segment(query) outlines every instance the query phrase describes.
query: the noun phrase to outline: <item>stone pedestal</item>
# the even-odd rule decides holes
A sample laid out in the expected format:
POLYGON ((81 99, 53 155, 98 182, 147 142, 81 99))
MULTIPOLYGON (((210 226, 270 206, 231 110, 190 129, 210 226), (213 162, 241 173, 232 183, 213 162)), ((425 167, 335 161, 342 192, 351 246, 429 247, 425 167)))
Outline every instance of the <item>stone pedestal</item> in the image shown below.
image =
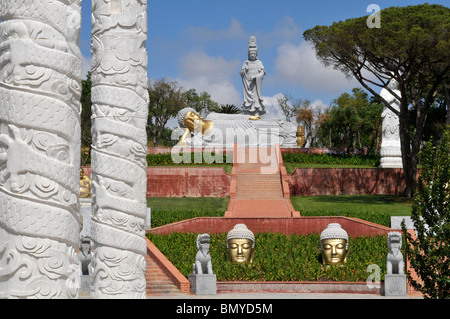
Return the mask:
POLYGON ((406 296, 407 294, 407 286, 406 275, 404 274, 396 274, 390 275, 386 274, 385 277, 385 282, 384 286, 385 292, 385 296, 406 296))
POLYGON ((398 156, 396 157, 392 156, 382 157, 380 161, 380 167, 383 168, 403 168, 403 165, 401 156, 401 154, 399 158, 398 156))
POLYGON ((85 292, 89 293, 91 285, 90 286, 91 276, 89 275, 81 275, 80 282, 80 292, 85 292))
POLYGON ((213 295, 217 294, 217 283, 216 274, 190 274, 188 277, 191 287, 191 292, 197 295, 213 295))

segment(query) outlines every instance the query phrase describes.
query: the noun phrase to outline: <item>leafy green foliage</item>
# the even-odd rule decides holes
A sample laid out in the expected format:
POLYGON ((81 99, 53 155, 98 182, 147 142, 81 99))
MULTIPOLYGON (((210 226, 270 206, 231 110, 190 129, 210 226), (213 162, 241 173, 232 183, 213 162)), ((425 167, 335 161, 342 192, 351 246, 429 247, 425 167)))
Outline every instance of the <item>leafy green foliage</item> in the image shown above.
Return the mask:
POLYGON ((381 10, 381 28, 368 28, 366 22, 368 17, 361 17, 333 23, 331 26, 317 26, 304 32, 304 38, 314 46, 318 58, 325 64, 340 70, 349 76, 353 76, 359 83, 388 108, 393 109, 381 95, 379 89, 387 87, 387 83, 393 78, 397 81, 401 94, 398 98, 400 102, 399 121, 400 125, 401 143, 406 188, 405 195, 412 198, 416 187, 416 183, 418 155, 422 142, 427 116, 432 105, 439 96, 448 96, 450 72, 450 8, 440 5, 421 4, 416 6, 394 7, 381 10), (417 115, 410 131, 410 109, 417 115))
MULTIPOLYGON (((217 274, 217 279, 223 281, 351 281, 366 281, 368 276, 367 267, 371 264, 376 264, 380 266, 382 276, 386 272, 385 259, 388 252, 385 236, 350 238, 348 262, 342 267, 331 267, 327 268, 322 265, 320 250, 320 235, 316 234, 302 235, 286 235, 275 233, 261 233, 255 234, 256 242, 256 252, 253 264, 249 265, 234 265, 227 261, 226 238, 227 233, 211 234, 210 252, 212 260, 214 273, 217 274)), ((192 271, 192 265, 197 251, 195 245, 197 234, 191 233, 173 233, 169 235, 147 234, 148 237, 175 266, 183 275, 188 276, 192 271)))
MULTIPOLYGON (((219 155, 214 154, 216 153, 210 153, 206 152, 204 153, 199 153, 181 154, 177 155, 182 160, 182 164, 196 164, 203 165, 208 164, 219 163, 217 164, 227 163, 227 154, 219 155)), ((173 157, 171 153, 164 154, 147 154, 147 166, 168 166, 181 164, 173 161, 173 157)))
POLYGON ((216 111, 219 107, 218 103, 212 100, 210 94, 204 91, 200 93, 197 92, 196 89, 190 89, 184 93, 186 101, 186 106, 195 109, 200 115, 204 116, 213 111, 216 111))
POLYGON ((81 81, 82 89, 80 100, 81 107, 82 109, 80 117, 81 135, 81 166, 84 166, 90 164, 90 148, 92 143, 91 128, 91 117, 92 113, 91 106, 91 88, 92 84, 91 77, 91 73, 90 70, 87 74, 86 79, 81 81))
MULTIPOLYGON (((377 167, 380 162, 380 156, 376 155, 343 154, 318 154, 296 153, 286 153, 282 155, 284 163, 318 164, 341 165, 363 165, 377 167)), ((183 159, 183 164, 198 164, 200 165, 216 163, 231 163, 232 161, 231 154, 216 155, 215 153, 191 153, 189 154, 179 154, 179 157, 183 159)), ((179 165, 173 161, 172 154, 169 153, 165 154, 147 154, 147 162, 148 166, 164 166, 179 165)))
POLYGON ((147 124, 147 132, 148 138, 152 140, 154 146, 158 146, 164 131, 166 125, 169 119, 177 115, 178 111, 186 106, 186 101, 185 94, 178 82, 165 79, 157 79, 159 80, 149 81, 149 86, 148 90, 149 98, 149 104, 147 124))
POLYGON ((242 110, 240 109, 236 106, 232 104, 221 104, 219 108, 216 110, 214 110, 218 113, 231 114, 237 114, 241 113, 242 110))
POLYGON ((352 94, 346 93, 341 94, 338 98, 333 101, 333 104, 319 130, 320 140, 321 144, 329 147, 346 148, 360 148, 367 147, 369 153, 377 153, 377 148, 381 145, 382 103, 376 103, 374 99, 370 101, 367 94, 361 88, 356 88, 352 90, 352 94))
POLYGON ((422 169, 419 177, 417 190, 414 197, 414 202, 411 216, 416 229, 417 238, 413 239, 411 235, 407 233, 404 225, 402 225, 403 231, 407 239, 406 248, 407 255, 420 280, 416 281, 408 274, 410 280, 414 288, 420 291, 428 298, 450 299, 450 235, 450 152, 450 126, 444 133, 439 145, 433 146, 432 141, 427 142, 420 154, 422 169))
POLYGON ((282 155, 284 163, 296 163, 319 164, 342 165, 365 165, 377 167, 380 162, 380 156, 376 155, 372 155, 346 154, 318 154, 296 153, 286 153, 282 155))
POLYGON ((152 208, 151 217, 151 227, 153 228, 172 223, 193 218, 200 217, 221 217, 225 214, 223 210, 217 210, 197 209, 175 210, 163 210, 159 209, 153 210, 152 208))

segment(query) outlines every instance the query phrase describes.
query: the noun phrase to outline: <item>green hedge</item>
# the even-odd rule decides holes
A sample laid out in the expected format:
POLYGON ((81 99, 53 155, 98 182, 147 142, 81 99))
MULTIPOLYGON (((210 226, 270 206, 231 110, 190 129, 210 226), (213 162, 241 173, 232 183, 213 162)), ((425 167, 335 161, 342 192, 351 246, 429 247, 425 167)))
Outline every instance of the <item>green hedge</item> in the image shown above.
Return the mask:
POLYGON ((284 163, 312 164, 344 165, 362 165, 378 167, 380 163, 380 156, 370 156, 362 155, 354 154, 356 155, 342 154, 318 154, 296 153, 286 153, 282 155, 284 163))
MULTIPOLYGON (((198 152, 200 153, 180 154, 179 153, 179 157, 175 157, 175 160, 179 160, 181 163, 174 162, 171 153, 163 154, 147 154, 147 162, 148 166, 165 166, 185 164, 195 164, 200 165, 211 164, 220 164, 227 163, 227 158, 226 154, 216 156, 215 153, 210 153, 206 152, 204 153, 198 152), (216 163, 216 158, 220 158, 219 159, 218 163, 216 163), (222 161, 222 163, 219 162, 222 161)), ((231 165, 232 161, 232 157, 228 160, 231 165)), ((233 156, 230 153, 228 156, 233 156)))
POLYGON ((225 211, 219 210, 201 210, 197 209, 177 210, 160 210, 152 209, 151 214, 151 227, 153 228, 172 223, 180 221, 197 217, 223 217, 225 211))
MULTIPOLYGON (((286 153, 282 155, 284 163, 320 164, 337 165, 364 165, 377 167, 380 163, 380 156, 370 156, 355 154, 357 155, 341 154, 318 154, 296 153, 286 153)), ((215 153, 209 153, 194 153, 179 155, 182 156, 187 156, 183 160, 184 164, 190 161, 191 164, 197 164, 201 165, 215 163, 215 153)), ((149 166, 156 166, 161 165, 165 166, 178 164, 172 160, 172 154, 168 153, 169 154, 147 154, 147 162, 149 166)), ((229 153, 227 162, 227 154, 218 155, 222 162, 223 163, 232 163, 232 153, 229 153)))
MULTIPOLYGON (((343 266, 324 267, 321 262, 320 245, 320 234, 298 235, 292 235, 288 236, 275 233, 263 233, 255 234, 256 242, 256 254, 252 265, 234 265, 227 261, 226 240, 226 233, 211 235, 210 253, 212 258, 213 270, 219 281, 341 281, 364 282, 368 277, 367 267, 372 264, 378 265, 381 270, 381 279, 383 279, 386 269, 385 263, 388 250, 386 242, 386 236, 366 237, 357 237, 349 239, 349 253, 348 262, 343 266)), ((197 251, 195 246, 197 234, 191 233, 173 233, 169 235, 162 235, 148 234, 148 237, 186 278, 192 271, 192 265, 195 261, 197 251)))

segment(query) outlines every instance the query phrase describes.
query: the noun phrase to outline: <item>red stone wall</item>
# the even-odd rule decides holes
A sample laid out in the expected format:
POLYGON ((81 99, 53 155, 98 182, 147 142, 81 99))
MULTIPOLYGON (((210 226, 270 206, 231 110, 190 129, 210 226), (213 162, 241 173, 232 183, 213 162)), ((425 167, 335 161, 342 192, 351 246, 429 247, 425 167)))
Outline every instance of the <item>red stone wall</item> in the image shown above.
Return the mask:
POLYGON ((147 167, 147 197, 227 197, 229 194, 231 175, 229 175, 220 167, 216 168, 212 167, 196 168, 188 167, 147 167))
POLYGON ((288 182, 291 196, 337 195, 365 195, 376 194, 397 195, 402 194, 405 187, 402 169, 371 168, 296 168, 292 174, 288 175, 288 182))
MULTIPOLYGON (((286 179, 289 186, 290 196, 338 195, 355 195, 376 194, 397 195, 402 194, 405 186, 402 169, 360 168, 298 168, 291 174, 287 175, 286 179)), ((147 167, 147 197, 229 197, 230 191, 231 175, 227 174, 221 167, 147 167)), ((88 167, 83 167, 85 174, 90 175, 92 170, 88 167)))
POLYGON ((318 216, 316 217, 293 217, 285 218, 271 217, 267 218, 253 217, 232 218, 222 217, 200 217, 161 226, 150 230, 151 233, 162 234, 169 234, 174 232, 189 233, 228 233, 237 223, 244 223, 253 233, 266 233, 270 232, 288 235, 297 234, 305 235, 311 233, 320 234, 326 228, 329 223, 339 223, 347 232, 350 237, 365 236, 387 235, 393 229, 356 218, 336 216, 318 216))

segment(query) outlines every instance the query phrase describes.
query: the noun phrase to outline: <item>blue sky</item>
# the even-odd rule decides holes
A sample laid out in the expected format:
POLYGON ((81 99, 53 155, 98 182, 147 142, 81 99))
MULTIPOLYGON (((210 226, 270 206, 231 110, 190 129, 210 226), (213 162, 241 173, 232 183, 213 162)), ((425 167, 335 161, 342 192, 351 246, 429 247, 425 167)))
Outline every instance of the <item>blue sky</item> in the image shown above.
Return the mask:
MULTIPOLYGON (((247 58, 248 41, 251 35, 256 36, 258 47, 258 57, 263 63, 267 73, 263 81, 262 92, 271 115, 281 114, 275 105, 278 94, 289 94, 297 98, 308 99, 319 105, 329 105, 333 99, 359 85, 355 80, 345 78, 340 71, 324 68, 316 58, 313 50, 303 39, 302 35, 304 31, 317 25, 329 25, 337 21, 369 15, 367 9, 369 4, 376 4, 382 9, 393 6, 403 6, 424 3, 424 1, 365 0, 317 0, 313 1, 287 0, 260 0, 256 1, 228 0, 148 0, 148 77, 153 79, 166 78, 178 81, 184 89, 195 88, 198 92, 207 91, 215 101, 240 106, 242 102, 242 84, 239 73, 241 66, 247 58)), ((81 49, 83 56, 85 72, 89 68, 90 62, 91 0, 83 0, 82 11, 81 49)), ((427 1, 448 6, 448 1, 427 1)))

